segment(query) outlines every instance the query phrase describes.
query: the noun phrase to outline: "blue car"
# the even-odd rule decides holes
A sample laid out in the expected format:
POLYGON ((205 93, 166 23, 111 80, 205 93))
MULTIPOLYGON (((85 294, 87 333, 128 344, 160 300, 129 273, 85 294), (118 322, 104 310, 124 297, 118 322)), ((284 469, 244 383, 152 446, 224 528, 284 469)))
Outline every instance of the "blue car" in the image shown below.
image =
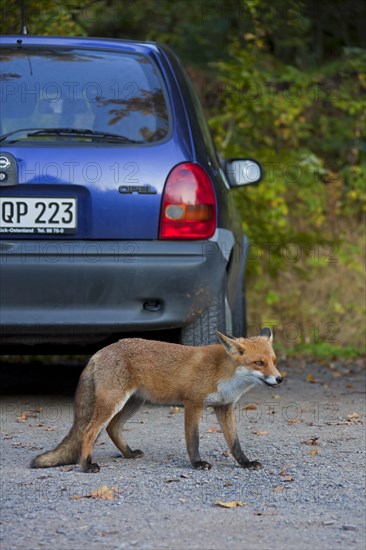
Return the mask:
POLYGON ((0 343, 3 349, 8 346, 56 344, 97 347, 128 333, 174 330, 183 344, 202 345, 216 341, 217 329, 236 336, 245 334, 245 303, 243 288, 247 244, 233 200, 231 188, 258 182, 261 177, 261 165, 250 159, 221 160, 216 152, 197 96, 179 61, 169 49, 155 43, 85 38, 36 37, 22 35, 1 37, 0 230, 1 273, 0 278, 0 343))

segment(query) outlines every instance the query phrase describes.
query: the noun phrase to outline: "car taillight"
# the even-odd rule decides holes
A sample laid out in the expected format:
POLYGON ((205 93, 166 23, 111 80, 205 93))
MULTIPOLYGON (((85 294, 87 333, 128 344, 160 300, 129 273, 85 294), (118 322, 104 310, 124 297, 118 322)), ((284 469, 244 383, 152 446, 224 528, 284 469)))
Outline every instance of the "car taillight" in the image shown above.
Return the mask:
POLYGON ((214 234, 216 227, 216 199, 212 184, 206 172, 199 165, 191 163, 183 163, 174 167, 167 179, 163 194, 159 238, 164 239, 207 239, 214 234))

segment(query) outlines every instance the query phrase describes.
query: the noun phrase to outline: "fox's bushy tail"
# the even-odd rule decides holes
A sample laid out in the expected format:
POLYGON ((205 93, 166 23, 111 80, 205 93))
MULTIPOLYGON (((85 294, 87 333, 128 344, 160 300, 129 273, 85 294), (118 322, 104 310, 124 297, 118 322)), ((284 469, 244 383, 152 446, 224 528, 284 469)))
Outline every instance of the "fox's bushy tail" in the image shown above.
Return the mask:
POLYGON ((44 468, 57 466, 77 463, 81 453, 82 439, 83 433, 90 421, 92 416, 95 398, 95 388, 93 370, 93 357, 81 375, 76 392, 74 404, 74 420, 72 428, 68 434, 55 449, 39 455, 33 459, 30 465, 31 468, 44 468))

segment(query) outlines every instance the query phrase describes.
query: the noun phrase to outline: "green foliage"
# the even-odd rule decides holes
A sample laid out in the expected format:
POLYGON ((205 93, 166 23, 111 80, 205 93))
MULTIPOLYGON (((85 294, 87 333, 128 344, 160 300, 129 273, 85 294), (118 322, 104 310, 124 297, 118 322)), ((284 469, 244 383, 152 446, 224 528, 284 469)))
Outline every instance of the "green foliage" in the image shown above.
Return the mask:
MULTIPOLYGON (((219 150, 224 158, 243 157, 257 158, 264 166, 265 176, 260 186, 236 190, 236 202, 242 214, 243 224, 253 246, 248 262, 249 318, 256 326, 272 318, 285 347, 292 346, 286 338, 286 328, 292 324, 298 329, 297 343, 320 355, 348 353, 332 342, 315 342, 314 327, 326 337, 329 330, 337 335, 337 342, 363 346, 365 322, 363 250, 364 218, 366 210, 365 189, 366 115, 365 102, 366 76, 366 49, 353 45, 363 43, 356 35, 349 33, 351 46, 346 47, 336 28, 332 27, 332 39, 327 48, 317 27, 323 25, 326 12, 319 5, 319 17, 313 17, 308 2, 276 2, 272 7, 272 16, 264 9, 269 3, 259 0, 251 4, 251 12, 244 35, 233 40, 228 49, 229 56, 213 66, 217 99, 211 112, 210 122, 219 150)), ((346 11, 342 28, 353 28, 346 11)), ((334 2, 335 13, 342 14, 342 4, 334 2)))
MULTIPOLYGON (((26 0, 26 20, 28 32, 34 35, 44 35, 48 36, 57 35, 85 35, 83 27, 78 21, 78 16, 82 10, 84 10, 89 3, 87 2, 71 0, 41 0, 37 2, 26 0)), ((21 4, 20 0, 0 0, 1 9, 0 34, 18 34, 21 29, 21 4)))
POLYGON ((256 158, 264 165, 266 176, 263 183, 257 188, 238 191, 237 202, 242 212, 245 228, 256 243, 273 243, 281 249, 281 243, 296 243, 307 249, 315 242, 324 242, 329 236, 329 222, 346 213, 361 218, 366 209, 365 192, 365 168, 363 151, 366 147, 366 142, 361 132, 366 122, 366 111, 362 95, 365 91, 365 74, 360 71, 366 62, 366 52, 360 51, 345 54, 342 58, 320 69, 304 71, 282 63, 253 43, 251 35, 245 48, 237 42, 230 47, 231 59, 215 64, 219 75, 218 86, 221 102, 220 110, 210 120, 218 147, 224 157, 246 156, 256 158))
POLYGON ((366 353, 366 348, 360 348, 352 346, 339 346, 328 343, 320 343, 318 344, 302 344, 292 347, 286 347, 284 350, 288 356, 302 356, 306 355, 319 360, 340 359, 345 359, 354 360, 365 357, 366 353))

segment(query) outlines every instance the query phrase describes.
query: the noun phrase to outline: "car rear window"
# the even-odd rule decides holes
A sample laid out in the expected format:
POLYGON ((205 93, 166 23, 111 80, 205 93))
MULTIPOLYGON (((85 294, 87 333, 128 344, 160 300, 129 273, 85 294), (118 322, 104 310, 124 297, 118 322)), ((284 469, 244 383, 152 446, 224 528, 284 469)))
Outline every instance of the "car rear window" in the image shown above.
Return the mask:
MULTIPOLYGON (((69 129, 78 130, 82 129, 119 135, 126 138, 126 143, 136 142, 145 144, 163 140, 169 133, 169 108, 161 77, 156 66, 147 56, 130 53, 68 48, 34 48, 6 49, 2 48, 0 57, 1 113, 1 136, 25 129, 69 129)), ((20 140, 29 140, 32 133, 20 133, 13 139, 20 140)), ((71 142, 83 140, 83 137, 69 135, 71 142)), ((57 139, 55 135, 47 137, 47 133, 38 139, 57 139)))

